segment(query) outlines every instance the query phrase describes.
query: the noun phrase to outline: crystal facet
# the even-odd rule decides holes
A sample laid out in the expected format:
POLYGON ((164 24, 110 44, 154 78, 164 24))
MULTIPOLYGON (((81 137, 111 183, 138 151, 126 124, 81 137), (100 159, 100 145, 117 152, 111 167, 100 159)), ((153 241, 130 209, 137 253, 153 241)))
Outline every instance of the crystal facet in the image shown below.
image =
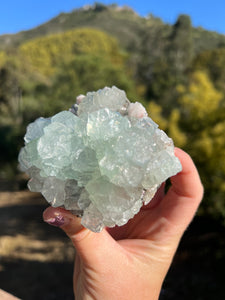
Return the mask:
POLYGON ((143 106, 139 103, 130 103, 124 91, 114 87, 110 88, 106 87, 96 92, 89 92, 86 96, 78 95, 77 102, 69 111, 63 111, 50 118, 40 118, 28 125, 25 137, 25 146, 21 150, 19 156, 20 168, 31 177, 28 186, 31 191, 40 192, 53 207, 63 207, 82 217, 81 224, 93 231, 98 232, 105 226, 112 227, 116 225, 120 226, 126 224, 140 209, 142 205, 150 202, 160 184, 170 177, 181 171, 181 165, 178 159, 174 154, 174 146, 172 141, 147 114, 143 106))

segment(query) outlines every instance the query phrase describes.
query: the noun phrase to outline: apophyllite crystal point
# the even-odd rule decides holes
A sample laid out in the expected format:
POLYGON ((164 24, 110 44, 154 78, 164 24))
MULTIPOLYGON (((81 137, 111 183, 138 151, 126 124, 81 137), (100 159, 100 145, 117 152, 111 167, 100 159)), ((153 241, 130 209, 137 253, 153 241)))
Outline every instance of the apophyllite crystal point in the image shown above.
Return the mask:
POLYGON ((40 192, 53 207, 63 207, 82 217, 82 225, 97 233, 105 226, 112 227, 116 225, 123 225, 137 213, 143 204, 147 204, 152 198, 160 184, 169 177, 181 171, 181 165, 178 159, 174 154, 174 146, 172 141, 148 116, 143 106, 139 103, 130 103, 126 96, 125 92, 114 86, 110 88, 106 87, 96 92, 89 92, 86 96, 80 95, 77 99, 77 103, 68 111, 63 111, 49 118, 40 118, 28 125, 25 137, 25 146, 20 150, 19 161, 21 169, 29 174, 31 178, 27 185, 31 191, 40 192))

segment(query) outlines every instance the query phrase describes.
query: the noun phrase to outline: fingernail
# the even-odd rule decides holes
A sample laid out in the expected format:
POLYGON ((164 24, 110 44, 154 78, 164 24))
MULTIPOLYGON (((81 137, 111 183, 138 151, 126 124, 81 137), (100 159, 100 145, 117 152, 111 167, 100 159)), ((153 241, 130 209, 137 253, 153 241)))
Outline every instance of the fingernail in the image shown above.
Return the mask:
POLYGON ((65 220, 63 216, 62 215, 58 215, 52 218, 48 218, 50 219, 44 220, 44 221, 53 226, 59 227, 65 224, 65 220))

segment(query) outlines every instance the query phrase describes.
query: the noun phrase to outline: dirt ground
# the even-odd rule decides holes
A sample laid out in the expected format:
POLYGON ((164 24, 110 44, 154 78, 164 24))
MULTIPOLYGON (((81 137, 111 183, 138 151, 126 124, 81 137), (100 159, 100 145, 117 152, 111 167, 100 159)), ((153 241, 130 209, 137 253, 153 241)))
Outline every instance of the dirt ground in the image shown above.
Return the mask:
MULTIPOLYGON (((60 229, 49 226, 42 221, 42 212, 47 205, 44 199, 38 194, 26 191, 0 192, 0 289, 4 290, 24 300, 60 300, 58 299, 70 300, 74 299, 72 289, 72 279, 74 255, 74 250, 69 240, 60 229)), ((198 300, 225 299, 224 283, 225 273, 225 230, 213 221, 197 217, 194 221, 185 234, 166 279, 161 293, 160 300, 198 300)))
POLYGON ((40 195, 26 191, 20 192, 0 192, 0 288, 24 300, 28 299, 41 300, 62 299, 66 300, 73 299, 72 284, 72 278, 74 254, 73 248, 69 240, 61 230, 50 226, 42 221, 42 212, 47 205, 40 195))

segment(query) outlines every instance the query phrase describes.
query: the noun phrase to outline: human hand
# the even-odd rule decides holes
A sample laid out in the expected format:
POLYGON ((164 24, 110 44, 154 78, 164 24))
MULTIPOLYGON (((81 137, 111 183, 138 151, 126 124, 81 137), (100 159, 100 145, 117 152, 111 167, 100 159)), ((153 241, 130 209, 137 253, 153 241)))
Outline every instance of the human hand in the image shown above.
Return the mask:
POLYGON ((138 299, 147 300, 153 300, 158 299, 163 281, 170 266, 181 237, 192 219, 199 205, 203 195, 203 188, 196 168, 189 155, 180 149, 176 148, 174 153, 180 160, 183 168, 181 172, 175 176, 171 177, 171 181, 172 185, 166 195, 164 193, 164 184, 160 187, 155 196, 148 205, 142 207, 139 213, 124 226, 104 229, 99 233, 94 233, 83 227, 80 223, 80 219, 69 212, 61 208, 54 208, 50 207, 46 209, 43 215, 44 220, 50 224, 61 227, 69 237, 77 251, 75 262, 73 283, 76 300, 92 299, 101 300, 134 300, 138 299))

